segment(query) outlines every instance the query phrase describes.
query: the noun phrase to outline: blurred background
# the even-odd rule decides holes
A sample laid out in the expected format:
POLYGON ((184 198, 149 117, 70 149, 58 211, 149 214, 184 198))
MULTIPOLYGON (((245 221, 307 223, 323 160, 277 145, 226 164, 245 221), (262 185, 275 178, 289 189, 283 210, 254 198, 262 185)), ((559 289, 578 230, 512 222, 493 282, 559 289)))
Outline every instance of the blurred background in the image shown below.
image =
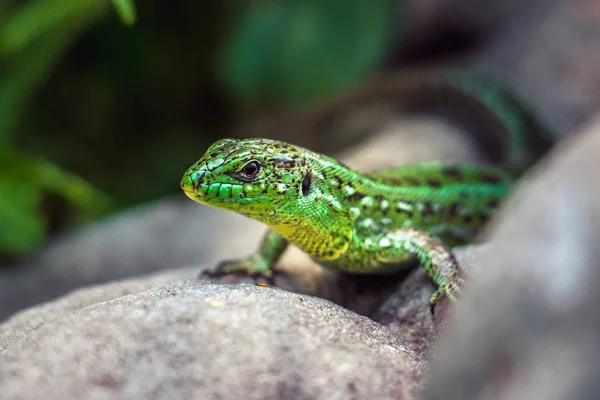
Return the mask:
MULTIPOLYGON (((439 65, 459 61, 490 71, 530 96, 536 111, 560 137, 584 123, 597 107, 599 63, 591 56, 598 43, 596 32, 597 8, 590 2, 506 0, 500 4, 479 0, 252 0, 207 1, 55 0, 0 0, 0 257, 5 305, 18 300, 7 295, 13 286, 30 304, 46 278, 31 287, 33 279, 51 268, 35 257, 55 238, 74 234, 97 222, 171 196, 181 198, 179 178, 213 141, 226 136, 245 135, 286 138, 322 151, 337 151, 370 134, 368 129, 352 135, 337 131, 307 131, 298 137, 289 121, 297 121, 331 101, 364 85, 375 76, 421 65, 439 65), (23 284, 14 285, 15 270, 32 270, 19 278, 23 284), (289 115, 299 116, 297 120, 280 119, 289 115)), ((85 279, 65 285, 63 291, 85 283, 107 280, 117 276, 85 279)))
POLYGON ((5 263, 29 256, 51 236, 86 224, 122 209, 178 192, 179 176, 214 141, 230 133, 240 120, 278 111, 309 107, 359 82, 373 70, 393 40, 396 22, 400 18, 402 2, 386 0, 369 2, 271 1, 146 1, 135 4, 128 0, 2 0, 0 7, 0 257, 5 263))

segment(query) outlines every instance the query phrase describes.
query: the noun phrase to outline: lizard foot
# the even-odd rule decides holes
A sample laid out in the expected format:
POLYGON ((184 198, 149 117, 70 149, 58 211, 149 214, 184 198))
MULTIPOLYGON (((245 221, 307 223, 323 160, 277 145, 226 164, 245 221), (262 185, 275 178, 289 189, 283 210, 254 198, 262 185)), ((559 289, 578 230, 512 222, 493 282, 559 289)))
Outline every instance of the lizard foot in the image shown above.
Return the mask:
POLYGON ((250 277, 258 283, 263 282, 274 286, 274 271, 268 267, 260 257, 253 255, 245 259, 225 260, 219 262, 214 269, 203 270, 199 275, 200 279, 222 278, 228 276, 235 276, 233 275, 250 277))
POLYGON ((446 283, 448 284, 441 285, 431 297, 430 300, 430 305, 433 306, 437 303, 439 299, 442 295, 446 295, 452 302, 457 302, 461 295, 461 291, 458 284, 454 283, 446 283))

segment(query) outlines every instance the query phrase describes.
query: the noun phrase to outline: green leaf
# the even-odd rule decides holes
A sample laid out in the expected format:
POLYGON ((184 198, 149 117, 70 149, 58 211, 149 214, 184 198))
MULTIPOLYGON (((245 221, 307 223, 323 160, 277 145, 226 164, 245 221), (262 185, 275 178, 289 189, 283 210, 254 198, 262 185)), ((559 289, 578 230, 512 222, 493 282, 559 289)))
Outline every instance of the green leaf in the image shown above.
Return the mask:
POLYGON ((50 191, 64 198, 79 208, 98 213, 107 211, 113 206, 110 198, 92 186, 84 180, 46 161, 25 155, 10 147, 0 142, 0 175, 23 183, 35 185, 41 189, 50 191))
POLYGON ((222 75, 226 83, 240 100, 248 102, 273 95, 272 101, 282 102, 291 107, 302 106, 335 94, 355 84, 376 68, 377 64, 394 37, 396 27, 401 19, 400 11, 405 2, 396 0, 355 0, 337 1, 307 0, 289 0, 285 2, 263 1, 253 2, 240 20, 230 40, 224 48, 222 63, 222 75))
POLYGON ((129 26, 131 26, 135 23, 136 19, 136 9, 134 4, 132 0, 112 0, 112 2, 123 23, 129 26))
POLYGON ((26 105, 32 97, 40 84, 49 73, 62 54, 72 43, 86 26, 91 18, 95 16, 104 8, 102 0, 39 0, 29 3, 14 14, 4 26, 0 27, 0 56, 13 55, 0 82, 0 140, 8 140, 9 136, 16 126, 24 111, 26 105), (43 14, 44 10, 48 10, 48 14, 43 14))
POLYGON ((226 82, 230 86, 241 101, 251 101, 263 88, 276 67, 270 63, 275 57, 277 43, 273 40, 272 35, 277 31, 282 29, 284 8, 270 3, 258 2, 253 5, 249 12, 240 21, 235 33, 225 48, 222 69, 222 74, 226 82))
POLYGON ((80 208, 97 213, 102 212, 106 212, 112 205, 110 198, 82 179, 50 163, 40 160, 38 160, 31 165, 32 178, 44 188, 61 196, 74 205, 80 208))
POLYGON ((62 27, 65 23, 69 27, 74 20, 86 19, 89 15, 98 13, 106 8, 106 0, 35 0, 27 2, 19 9, 12 13, 11 17, 0 27, 0 53, 12 54, 20 51, 33 41, 54 29, 62 27))
POLYGON ((25 155, 10 147, 0 142, 0 251, 18 255, 27 253, 36 247, 45 236, 45 229, 46 223, 40 212, 44 192, 54 193, 64 198, 77 208, 90 212, 96 215, 107 213, 113 206, 112 200, 80 178, 71 174, 48 162, 25 155))
MULTIPOLYGON (((45 193, 50 192, 62 197, 72 204, 75 208, 96 216, 109 212, 114 206, 112 200, 82 179, 46 161, 23 154, 6 144, 11 133, 16 131, 17 123, 24 114, 26 107, 36 90, 52 70, 62 54, 79 36, 82 30, 88 26, 92 19, 102 14, 111 5, 105 0, 33 0, 21 3, 20 8, 1 16, 0 31, 0 113, 0 252, 15 254, 24 254, 34 249, 44 237, 46 232, 46 222, 40 210, 45 193)), ((131 1, 112 0, 123 22, 130 25, 135 21, 135 7, 131 1)))
POLYGON ((39 209, 42 192, 41 188, 37 187, 31 183, 8 179, 2 176, 0 179, 0 251, 5 253, 16 254, 25 254, 33 250, 41 241, 44 237, 46 228, 44 219, 40 215, 39 209))

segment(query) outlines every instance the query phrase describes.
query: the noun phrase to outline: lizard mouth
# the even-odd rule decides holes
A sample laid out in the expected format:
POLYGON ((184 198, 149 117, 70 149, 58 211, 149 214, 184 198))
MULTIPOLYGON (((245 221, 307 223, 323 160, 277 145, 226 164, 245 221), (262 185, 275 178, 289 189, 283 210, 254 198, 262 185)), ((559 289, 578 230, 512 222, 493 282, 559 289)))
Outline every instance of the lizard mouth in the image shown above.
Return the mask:
POLYGON ((189 198, 193 200, 197 201, 200 196, 195 192, 185 191, 184 190, 185 195, 189 198))
POLYGON ((202 182, 195 182, 192 178, 192 174, 188 173, 182 177, 181 183, 181 187, 184 192, 188 197, 192 198, 192 196, 197 197, 202 196, 197 189, 202 182))

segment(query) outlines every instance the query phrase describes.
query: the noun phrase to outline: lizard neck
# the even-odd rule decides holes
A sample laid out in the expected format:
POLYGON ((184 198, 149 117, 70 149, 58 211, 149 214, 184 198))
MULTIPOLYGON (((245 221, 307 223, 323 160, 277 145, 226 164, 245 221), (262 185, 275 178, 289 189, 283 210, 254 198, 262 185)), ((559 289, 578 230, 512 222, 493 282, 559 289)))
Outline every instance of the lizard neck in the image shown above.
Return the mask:
POLYGON ((357 172, 353 171, 337 161, 329 157, 307 151, 303 155, 307 160, 307 169, 305 173, 310 177, 295 200, 284 203, 271 215, 262 220, 273 230, 310 255, 321 260, 333 260, 338 258, 346 251, 352 240, 353 235, 354 219, 350 212, 349 205, 345 200, 345 194, 342 188, 349 182, 359 181, 363 177, 357 172))

